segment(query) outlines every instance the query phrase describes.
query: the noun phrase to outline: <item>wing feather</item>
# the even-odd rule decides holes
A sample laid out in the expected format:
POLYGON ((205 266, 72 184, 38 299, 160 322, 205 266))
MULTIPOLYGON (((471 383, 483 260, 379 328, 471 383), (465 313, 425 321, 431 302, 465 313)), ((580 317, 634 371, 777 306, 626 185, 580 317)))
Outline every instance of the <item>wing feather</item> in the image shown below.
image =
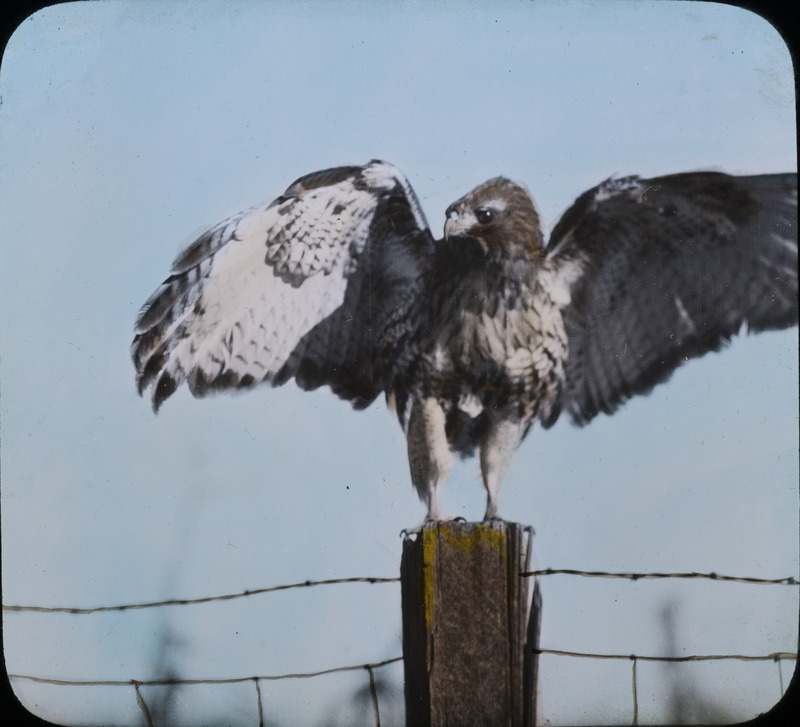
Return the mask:
POLYGON ((391 165, 376 160, 363 167, 340 167, 302 176, 273 202, 248 209, 209 230, 176 259, 171 274, 148 300, 137 320, 132 350, 140 393, 152 386, 154 410, 185 381, 196 397, 221 388, 244 387, 267 381, 277 385, 296 375, 299 383, 307 388, 328 384, 341 396, 363 406, 379 393, 391 377, 391 362, 394 358, 391 311, 403 310, 414 300, 407 295, 419 282, 433 241, 416 197, 401 172, 391 165), (364 308, 375 298, 370 325, 364 325, 364 308), (380 364, 377 370, 354 363, 377 358, 380 364))
POLYGON ((648 391, 687 359, 718 349, 744 327, 755 332, 797 324, 797 174, 736 177, 718 173, 687 173, 652 179, 630 178, 611 180, 583 194, 553 229, 545 269, 566 292, 563 310, 569 349, 562 403, 577 423, 585 423, 601 411, 610 413, 631 396, 648 391))

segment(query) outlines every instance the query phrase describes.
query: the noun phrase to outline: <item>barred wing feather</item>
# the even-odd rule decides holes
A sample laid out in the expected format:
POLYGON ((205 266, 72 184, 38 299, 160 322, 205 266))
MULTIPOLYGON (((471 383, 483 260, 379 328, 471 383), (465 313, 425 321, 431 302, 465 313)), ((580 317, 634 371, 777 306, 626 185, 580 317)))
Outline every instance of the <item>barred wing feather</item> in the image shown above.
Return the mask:
POLYGON ((396 351, 386 350, 387 341, 407 340, 390 329, 405 306, 410 305, 433 241, 413 192, 399 169, 377 160, 363 167, 341 167, 313 173, 297 180, 277 199, 234 216, 208 231, 176 259, 170 276, 147 301, 138 319, 132 350, 140 393, 152 385, 154 410, 185 381, 196 397, 215 389, 247 387, 265 381, 279 384, 296 375, 306 389, 328 384, 341 396, 363 406, 385 388, 396 351), (373 279, 382 279, 387 291, 380 310, 393 311, 396 318, 365 318, 368 300, 375 292, 373 279), (379 368, 368 370, 363 361, 376 362, 379 368), (384 336, 376 340, 376 329, 384 336))

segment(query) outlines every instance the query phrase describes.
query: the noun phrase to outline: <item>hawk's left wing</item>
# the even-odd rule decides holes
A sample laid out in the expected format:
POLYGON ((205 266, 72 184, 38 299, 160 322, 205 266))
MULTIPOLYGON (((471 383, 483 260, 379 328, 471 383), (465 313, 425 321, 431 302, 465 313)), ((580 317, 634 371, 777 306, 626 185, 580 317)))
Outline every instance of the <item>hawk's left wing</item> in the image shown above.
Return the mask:
POLYGON ((552 233, 544 275, 553 275, 553 284, 566 290, 569 301, 563 310, 568 339, 566 379, 559 404, 579 423, 587 422, 601 411, 610 413, 631 396, 645 392, 667 377, 685 360, 719 348, 744 326, 754 331, 787 327, 798 323, 797 276, 797 174, 777 174, 743 177, 700 171, 644 180, 637 177, 609 180, 581 196, 565 214, 552 233))
POLYGON ((176 259, 171 275, 146 303, 138 319, 132 349, 140 393, 152 385, 154 410, 185 380, 195 397, 215 389, 245 387, 265 381, 278 385, 293 377, 306 389, 328 384, 338 395, 364 407, 389 386, 395 366, 412 337, 415 318, 409 311, 420 302, 417 293, 432 251, 433 240, 416 197, 402 173, 390 164, 374 161, 364 166, 342 167, 312 173, 297 180, 277 200, 236 215, 208 231, 176 259))

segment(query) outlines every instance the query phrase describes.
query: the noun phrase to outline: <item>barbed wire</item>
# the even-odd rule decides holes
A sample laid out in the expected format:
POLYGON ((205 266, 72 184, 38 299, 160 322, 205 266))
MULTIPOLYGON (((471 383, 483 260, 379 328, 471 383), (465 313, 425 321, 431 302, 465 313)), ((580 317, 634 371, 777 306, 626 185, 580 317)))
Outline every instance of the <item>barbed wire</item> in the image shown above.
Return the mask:
POLYGON ((547 575, 556 575, 560 574, 600 578, 613 578, 634 580, 676 578, 681 579, 703 579, 759 585, 800 585, 800 582, 793 577, 788 577, 776 579, 767 579, 750 577, 721 575, 714 572, 705 573, 701 572, 644 572, 640 573, 628 572, 585 571, 573 569, 558 569, 548 568, 537 570, 521 572, 519 577, 531 577, 547 575))
MULTIPOLYGON (((82 607, 49 607, 26 605, 3 605, 3 611, 22 612, 88 614, 104 612, 132 610, 181 605, 191 605, 236 599, 292 589, 328 585, 351 583, 364 583, 375 584, 396 583, 400 581, 400 577, 347 577, 294 583, 248 590, 234 593, 190 599, 172 599, 157 601, 106 606, 82 607)), ((800 585, 797 579, 790 577, 775 579, 720 575, 714 572, 705 573, 701 572, 614 572, 548 568, 521 572, 519 577, 532 577, 550 575, 572 575, 586 577, 638 580, 675 578, 680 579, 702 579, 758 585, 800 585)))
POLYGON ((119 611, 154 608, 159 607, 181 605, 193 605, 210 602, 230 600, 297 588, 348 583, 365 583, 374 584, 400 582, 400 577, 383 578, 379 577, 351 577, 313 581, 309 580, 301 582, 238 592, 234 593, 190 599, 173 599, 149 602, 108 606, 84 607, 49 607, 22 605, 3 605, 3 611, 84 614, 90 614, 100 612, 119 611))
POLYGON ((778 661, 782 659, 797 659, 797 653, 784 651, 774 652, 764 655, 723 654, 703 655, 667 656, 652 656, 632 654, 607 654, 569 651, 550 649, 532 648, 533 653, 543 655, 542 654, 583 658, 642 661, 667 662, 707 661, 716 660, 765 661, 778 661))

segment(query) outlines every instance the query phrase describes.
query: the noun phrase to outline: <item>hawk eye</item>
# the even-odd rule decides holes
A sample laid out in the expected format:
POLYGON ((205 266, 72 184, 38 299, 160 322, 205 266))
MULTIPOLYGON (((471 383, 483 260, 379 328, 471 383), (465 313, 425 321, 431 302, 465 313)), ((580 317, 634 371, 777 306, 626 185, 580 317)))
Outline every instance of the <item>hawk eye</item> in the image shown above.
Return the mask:
POLYGON ((493 219, 494 214, 491 209, 483 208, 477 208, 475 211, 475 215, 478 222, 482 225, 490 223, 493 219))

